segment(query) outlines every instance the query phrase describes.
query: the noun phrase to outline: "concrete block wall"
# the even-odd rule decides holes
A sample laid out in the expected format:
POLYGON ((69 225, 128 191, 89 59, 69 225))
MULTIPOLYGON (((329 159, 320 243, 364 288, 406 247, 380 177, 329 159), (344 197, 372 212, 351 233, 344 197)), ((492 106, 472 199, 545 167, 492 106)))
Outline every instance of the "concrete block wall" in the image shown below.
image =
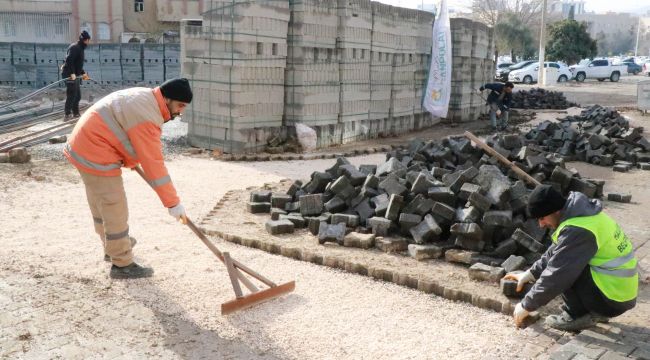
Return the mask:
MULTIPOLYGON (((222 149, 227 152, 245 152, 263 150, 271 136, 287 136, 297 122, 313 127, 318 136, 318 146, 323 147, 376 137, 382 134, 398 134, 434 125, 441 120, 431 116, 422 106, 431 56, 433 17, 431 13, 395 7, 366 0, 306 0, 268 1, 259 0, 247 3, 216 2, 201 20, 183 20, 181 28, 181 74, 191 79, 196 98, 185 115, 190 124, 189 133, 190 142, 197 146, 222 149)), ((491 30, 470 20, 452 19, 453 60, 452 93, 448 121, 467 121, 484 110, 473 96, 472 89, 489 80, 493 71, 492 55, 494 42, 491 30)))
POLYGON ((283 123, 284 107, 285 70, 287 62, 287 39, 290 14, 288 1, 262 0, 255 2, 212 2, 203 17, 203 21, 183 21, 181 25, 181 36, 184 42, 181 51, 181 73, 192 81, 195 98, 185 115, 189 122, 188 136, 192 145, 210 148, 220 148, 235 152, 260 150, 266 146, 266 137, 261 135, 281 127, 283 123))
POLYGON ((290 125, 300 123, 310 126, 320 126, 337 124, 340 107, 339 60, 336 48, 336 42, 338 22, 336 3, 331 1, 323 0, 291 0, 290 5, 291 14, 288 29, 287 45, 288 43, 287 63, 285 74, 285 98, 284 125, 290 125))
MULTIPOLYGON (((105 44, 91 44, 85 50, 84 70, 88 73, 92 80, 81 83, 85 87, 92 87, 98 84, 105 85, 138 86, 157 86, 167 79, 178 77, 180 73, 179 55, 180 51, 180 44, 146 44, 132 43, 128 44, 112 43, 105 44)), ((0 43, 0 85, 22 87, 40 88, 60 80, 60 68, 65 59, 69 44, 9 43, 0 43)))

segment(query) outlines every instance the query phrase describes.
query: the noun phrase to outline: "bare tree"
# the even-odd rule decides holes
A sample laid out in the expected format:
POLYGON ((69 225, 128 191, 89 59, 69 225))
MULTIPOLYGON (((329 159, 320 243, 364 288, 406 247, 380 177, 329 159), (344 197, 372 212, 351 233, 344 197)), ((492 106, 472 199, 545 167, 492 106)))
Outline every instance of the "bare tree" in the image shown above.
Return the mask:
MULTIPOLYGON (((538 22, 542 10, 543 0, 474 0, 472 8, 475 19, 483 22, 490 26, 496 26, 503 17, 510 14, 515 15, 524 25, 532 25, 538 22)), ((561 0, 548 0, 548 8, 553 3, 561 0)))

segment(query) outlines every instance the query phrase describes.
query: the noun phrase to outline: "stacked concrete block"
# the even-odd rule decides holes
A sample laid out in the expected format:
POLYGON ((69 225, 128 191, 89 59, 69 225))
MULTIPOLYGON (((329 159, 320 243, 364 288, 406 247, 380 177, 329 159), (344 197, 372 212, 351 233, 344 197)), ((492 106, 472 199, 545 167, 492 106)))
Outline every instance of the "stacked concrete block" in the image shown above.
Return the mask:
POLYGON ((396 51, 395 47, 398 42, 398 29, 395 8, 392 6, 376 2, 372 2, 372 18, 373 24, 371 38, 370 75, 370 84, 371 96, 370 109, 368 119, 376 123, 377 130, 381 131, 390 117, 390 105, 392 86, 392 71, 394 58, 396 51))
POLYGON ((180 44, 165 44, 164 49, 163 59, 164 63, 164 72, 165 70, 164 80, 176 78, 180 76, 180 44))
POLYGON ((0 85, 14 85, 14 73, 12 63, 12 48, 11 43, 0 43, 0 85))
POLYGON ((59 60, 61 53, 61 49, 66 46, 62 44, 35 44, 35 54, 37 67, 36 80, 37 84, 36 86, 40 88, 48 85, 59 80, 60 75, 59 60))
POLYGON ((336 3, 324 0, 308 0, 290 3, 291 13, 287 40, 288 44, 287 65, 285 73, 285 125, 292 125, 296 123, 301 123, 312 126, 334 125, 338 123, 339 105, 339 75, 338 70, 339 64, 336 48, 336 38, 338 21, 336 3))
POLYGON ((417 11, 416 15, 417 21, 415 24, 416 47, 415 52, 416 59, 415 63, 414 82, 414 129, 419 129, 434 125, 435 123, 431 115, 422 105, 426 89, 428 78, 428 72, 431 60, 432 36, 432 30, 434 18, 432 13, 425 11, 417 11))
MULTIPOLYGON (((100 83, 102 83, 101 81, 102 75, 101 77, 100 45, 96 44, 89 44, 84 51, 84 70, 91 78, 100 83)), ((82 86, 88 85, 92 84, 92 82, 82 82, 82 86)), ((117 71, 120 75, 121 80, 121 69, 118 67, 117 71)), ((119 60, 119 52, 117 55, 118 62, 119 60)))
MULTIPOLYGON (((472 59, 471 69, 472 85, 474 89, 478 88, 485 83, 489 82, 494 72, 494 63, 493 59, 494 49, 493 50, 494 42, 493 30, 483 23, 475 22, 473 27, 472 44, 472 51, 471 55, 472 59)), ((487 112, 487 108, 485 104, 485 100, 477 93, 473 91, 471 104, 472 110, 472 117, 477 118, 482 114, 487 112)))
POLYGON ((151 86, 156 86, 161 84, 165 76, 164 53, 164 44, 143 44, 143 56, 142 60, 143 68, 143 80, 146 85, 151 86))
POLYGON ((337 49, 339 53, 340 110, 339 115, 339 124, 342 133, 341 142, 349 142, 358 140, 366 135, 359 129, 367 128, 367 124, 370 107, 370 60, 372 24, 372 9, 370 0, 338 0, 338 14, 337 49), (351 122, 360 122, 362 126, 347 124, 351 122))
POLYGON ((36 86, 37 74, 37 70, 35 56, 35 44, 31 43, 12 43, 12 60, 14 72, 14 84, 17 86, 23 86, 32 87, 36 86))
MULTIPOLYGON (((128 86, 133 86, 142 83, 143 79, 142 47, 142 44, 138 43, 127 43, 125 44, 121 44, 121 57, 122 83, 128 86)), ((104 81, 108 80, 107 76, 111 76, 104 72, 104 67, 110 64, 110 71, 116 67, 110 58, 110 62, 103 54, 105 45, 102 45, 100 53, 102 56, 102 80, 104 81)))
POLYGON ((88 74, 92 79, 103 85, 122 85, 122 80, 130 80, 130 78, 122 79, 122 65, 121 61, 122 55, 122 47, 118 44, 99 44, 99 73, 89 72, 88 74))
POLYGON ((203 17, 203 21, 185 21, 181 28, 181 35, 186 44, 182 46, 182 75, 191 79, 196 98, 186 116, 190 121, 189 134, 190 142, 194 145, 233 151, 258 150, 266 146, 266 136, 259 136, 259 129, 282 126, 284 107, 284 90, 287 49, 287 30, 289 19, 289 1, 267 1, 254 2, 212 2, 203 17))

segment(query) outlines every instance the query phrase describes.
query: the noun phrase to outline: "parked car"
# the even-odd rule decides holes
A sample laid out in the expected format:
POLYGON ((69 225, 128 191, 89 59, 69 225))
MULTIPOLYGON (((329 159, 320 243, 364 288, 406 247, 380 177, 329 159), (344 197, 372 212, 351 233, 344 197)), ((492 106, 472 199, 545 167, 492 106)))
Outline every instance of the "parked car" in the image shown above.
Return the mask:
POLYGON ((613 82, 618 82, 622 74, 627 72, 627 65, 613 65, 609 59, 597 59, 592 61, 587 65, 576 65, 569 67, 576 81, 582 82, 586 79, 597 79, 601 81, 608 79, 613 82))
POLYGON ((642 66, 633 62, 626 61, 621 63, 623 64, 621 65, 626 65, 627 67, 627 73, 630 74, 636 75, 642 72, 642 66))
POLYGON ((511 71, 520 69, 533 63, 537 61, 535 60, 527 60, 518 63, 507 68, 501 69, 497 69, 496 73, 495 80, 499 81, 504 82, 508 81, 508 76, 511 71))
MULTIPOLYGON (((530 84, 538 81, 539 63, 533 63, 523 68, 518 70, 514 70, 509 73, 508 80, 514 83, 519 83, 530 84)), ((558 77, 557 82, 565 82, 572 78, 572 75, 568 67, 563 66, 556 62, 545 62, 544 67, 548 68, 549 66, 558 70, 558 77)))

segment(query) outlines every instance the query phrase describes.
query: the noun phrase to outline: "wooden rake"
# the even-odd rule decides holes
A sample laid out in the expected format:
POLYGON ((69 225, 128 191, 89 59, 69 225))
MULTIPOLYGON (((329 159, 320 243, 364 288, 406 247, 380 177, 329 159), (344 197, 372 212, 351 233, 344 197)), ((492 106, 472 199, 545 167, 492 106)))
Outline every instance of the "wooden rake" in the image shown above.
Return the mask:
MULTIPOLYGON (((232 258, 228 252, 221 252, 201 231, 190 219, 185 219, 184 224, 188 226, 222 263, 226 266, 235 294, 236 298, 221 305, 221 314, 226 315, 236 311, 245 309, 266 301, 271 300, 287 293, 292 292, 295 288, 295 281, 291 281, 280 285, 278 285, 255 271, 236 260, 232 258), (265 284, 268 288, 260 290, 252 281, 243 274, 245 273, 265 284), (244 295, 241 287, 240 282, 250 291, 250 294, 244 295)), ((134 168, 142 178, 149 183, 143 171, 139 165, 134 168)))

